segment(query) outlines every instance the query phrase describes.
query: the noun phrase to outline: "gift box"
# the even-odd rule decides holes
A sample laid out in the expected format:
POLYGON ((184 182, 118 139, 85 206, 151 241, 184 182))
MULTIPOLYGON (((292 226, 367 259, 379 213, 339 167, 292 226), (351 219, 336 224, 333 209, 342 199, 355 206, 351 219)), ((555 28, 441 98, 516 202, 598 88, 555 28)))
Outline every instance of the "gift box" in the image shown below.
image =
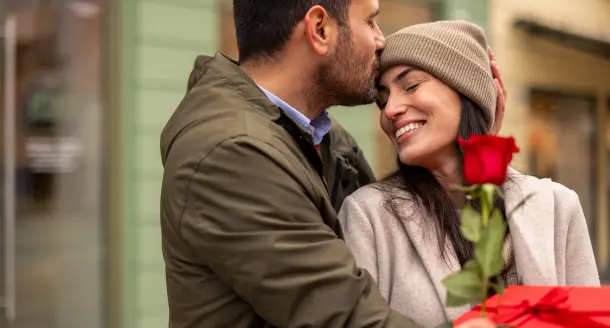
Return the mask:
MULTIPOLYGON (((502 295, 496 295, 486 301, 487 317, 500 325, 505 325, 509 327, 538 328, 558 328, 575 327, 598 328, 610 328, 610 287, 549 287, 527 286, 511 286, 505 290, 502 295)), ((453 322, 455 327, 467 320, 481 317, 482 306, 480 304, 453 322)))

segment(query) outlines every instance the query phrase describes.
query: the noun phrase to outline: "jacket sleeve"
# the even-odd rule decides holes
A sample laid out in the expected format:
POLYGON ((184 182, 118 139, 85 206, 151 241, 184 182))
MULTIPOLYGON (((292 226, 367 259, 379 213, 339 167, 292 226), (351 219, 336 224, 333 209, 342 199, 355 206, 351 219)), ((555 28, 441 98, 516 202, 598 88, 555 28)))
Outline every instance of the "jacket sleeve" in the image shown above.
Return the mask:
POLYGON ((355 257, 356 264, 360 267, 368 271, 376 282, 378 282, 378 269, 377 250, 374 231, 370 221, 362 210, 357 201, 354 197, 348 195, 339 213, 339 219, 343 230, 345 241, 355 257))
POLYGON ((268 323, 276 327, 420 327, 393 311, 382 298, 369 274, 358 268, 346 244, 324 223, 319 211, 305 191, 313 187, 307 185, 305 172, 297 171, 300 166, 289 162, 286 156, 266 143, 249 137, 240 137, 223 142, 200 162, 192 177, 180 229, 182 237, 198 264, 209 266, 237 295, 251 305, 254 311, 268 323))
POLYGON ((566 245, 566 257, 565 261, 566 265, 566 285, 587 286, 600 286, 600 280, 585 217, 578 196, 574 191, 570 191, 570 195, 569 220, 566 245))

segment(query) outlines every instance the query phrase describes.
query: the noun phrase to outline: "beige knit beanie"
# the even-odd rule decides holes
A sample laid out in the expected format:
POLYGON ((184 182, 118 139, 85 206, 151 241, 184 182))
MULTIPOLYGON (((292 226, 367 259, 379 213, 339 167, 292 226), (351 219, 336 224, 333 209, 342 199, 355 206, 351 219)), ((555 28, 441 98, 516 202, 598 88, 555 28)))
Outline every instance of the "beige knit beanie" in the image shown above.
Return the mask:
POLYGON ((386 46, 381 56, 380 70, 382 73, 395 65, 407 65, 416 67, 431 74, 470 99, 480 106, 483 111, 487 126, 487 132, 493 127, 497 96, 497 91, 492 77, 485 34, 481 28, 474 24, 464 21, 436 21, 436 22, 420 24, 407 27, 387 37, 386 46))

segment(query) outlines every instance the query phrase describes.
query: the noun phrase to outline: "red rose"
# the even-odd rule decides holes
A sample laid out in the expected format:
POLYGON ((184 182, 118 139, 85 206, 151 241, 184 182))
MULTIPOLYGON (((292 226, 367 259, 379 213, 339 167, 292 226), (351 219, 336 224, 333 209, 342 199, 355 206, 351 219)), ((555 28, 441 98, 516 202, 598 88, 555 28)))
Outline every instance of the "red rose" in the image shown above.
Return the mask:
POLYGON ((464 140, 459 136, 458 141, 463 151, 463 159, 464 179, 467 185, 472 185, 490 183, 501 186, 506 179, 508 166, 513 158, 513 154, 519 152, 519 148, 516 145, 513 137, 505 138, 492 135, 471 135, 469 140, 464 140))

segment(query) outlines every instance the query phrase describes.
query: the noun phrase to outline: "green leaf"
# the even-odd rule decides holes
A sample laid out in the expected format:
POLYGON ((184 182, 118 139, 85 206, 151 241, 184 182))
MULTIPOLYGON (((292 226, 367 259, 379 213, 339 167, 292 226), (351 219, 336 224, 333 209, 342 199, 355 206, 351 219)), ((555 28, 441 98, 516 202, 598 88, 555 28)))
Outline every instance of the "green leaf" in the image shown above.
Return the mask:
POLYGON ((468 204, 467 204, 462 211, 461 216, 461 223, 460 227, 462 235, 468 240, 474 243, 479 242, 481 235, 481 226, 482 226, 480 213, 476 211, 468 204))
POLYGON ((503 294, 504 292, 505 287, 505 283, 502 278, 501 276, 497 276, 498 282, 496 283, 492 283, 490 284, 491 286, 497 294, 503 294))
POLYGON ((476 262, 471 260, 459 271, 448 276, 442 281, 447 290, 447 306, 456 306, 478 302, 482 294, 482 281, 478 266, 476 262))
POLYGON ((500 187, 498 186, 496 186, 496 193, 500 198, 504 199, 504 195, 500 187))
POLYGON ((459 296, 454 296, 453 294, 447 293, 447 297, 446 304, 447 307, 458 307, 475 303, 477 303, 474 299, 474 298, 469 299, 463 298, 457 297, 459 296))
POLYGON ((462 270, 476 273, 476 275, 480 277, 481 275, 481 270, 479 265, 476 260, 468 260, 463 266, 462 270))
POLYGON ((503 260, 501 253, 507 227, 501 213, 498 209, 495 209, 489 222, 488 226, 483 229, 480 241, 476 246, 475 253, 475 260, 479 263, 483 276, 488 279, 497 275, 502 268, 503 260))

